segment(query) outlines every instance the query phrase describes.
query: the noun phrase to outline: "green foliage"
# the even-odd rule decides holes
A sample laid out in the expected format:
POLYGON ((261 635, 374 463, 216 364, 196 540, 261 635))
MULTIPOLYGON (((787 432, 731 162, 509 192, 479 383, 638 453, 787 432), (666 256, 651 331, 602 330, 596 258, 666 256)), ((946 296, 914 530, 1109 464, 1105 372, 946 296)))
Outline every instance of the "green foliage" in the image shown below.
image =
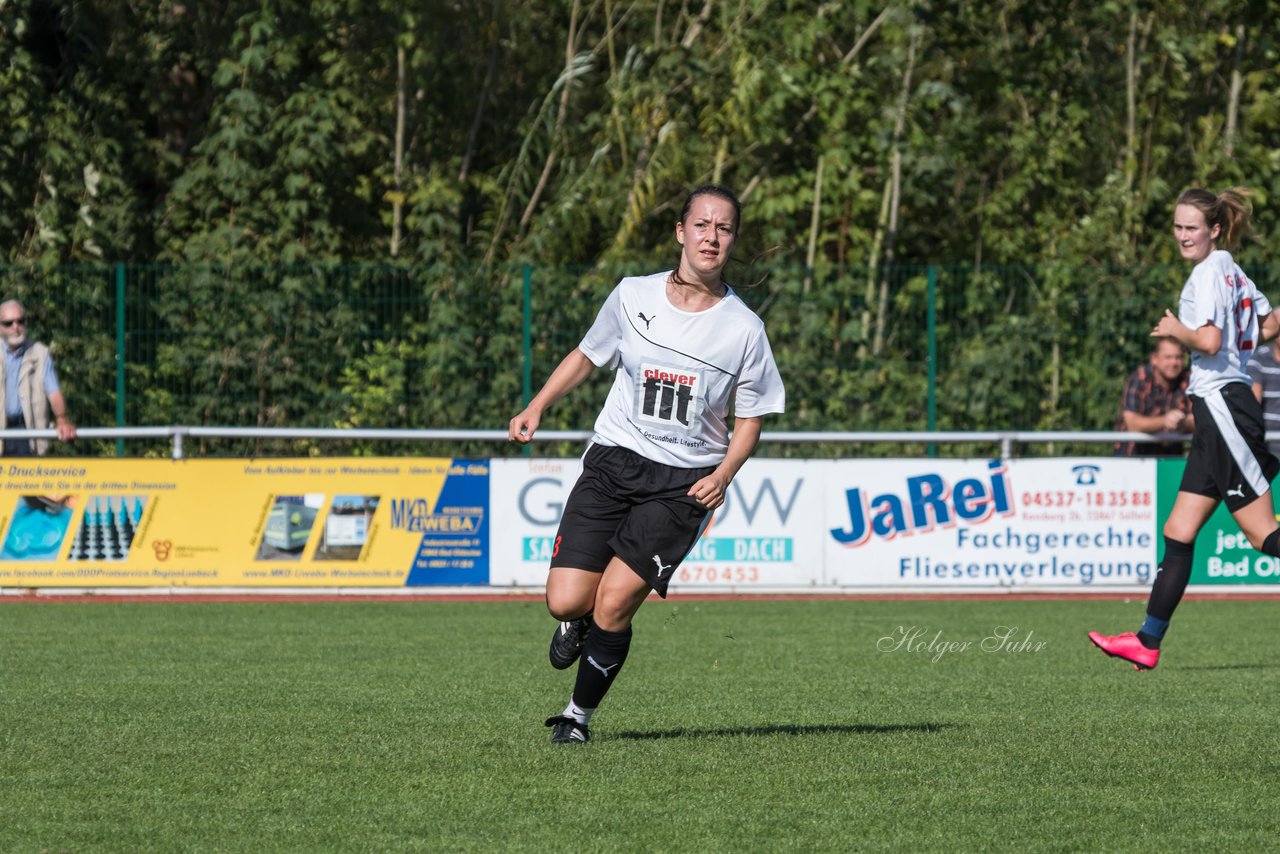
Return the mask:
MULTIPOLYGON (((732 279, 765 316, 792 389, 791 428, 917 428, 927 416, 927 290, 921 264, 938 267, 937 425, 944 428, 1110 427, 1119 379, 1145 354, 1145 331, 1178 287, 1168 226, 1171 200, 1188 184, 1253 186, 1259 234, 1274 234, 1280 193, 1280 49, 1277 0, 1248 4, 968 2, 947 4, 766 0, 684 4, 654 0, 473 2, 349 0, 134 4, 13 0, 0 4, 0 240, 12 291, 36 303, 88 424, 114 422, 115 263, 128 264, 126 409, 129 422, 493 427, 504 422, 523 395, 522 265, 534 269, 532 379, 539 384, 586 327, 620 273, 659 270, 674 263, 673 221, 688 188, 715 179, 743 193, 745 218, 732 279)), ((599 395, 589 390, 562 404, 552 419, 565 428, 589 425, 599 395)), ((1263 286, 1277 286, 1263 242, 1238 253, 1263 286)))
POLYGON ((748 200, 750 244, 792 263, 803 262, 819 158, 824 163, 816 238, 820 261, 842 264, 902 263, 1127 263, 1173 260, 1164 238, 1170 197, 1187 184, 1247 183, 1260 189, 1259 219, 1265 234, 1275 220, 1277 103, 1275 3, 1252 4, 1246 16, 1234 4, 1009 4, 979 0, 945 8, 848 2, 805 4, 758 0, 694 7, 659 2, 403 4, 382 0, 236 2, 212 7, 170 3, 128 10, 104 1, 69 4, 17 0, 0 7, 0 199, 9 260, 161 260, 206 263, 303 263, 388 260, 396 222, 404 229, 396 256, 432 263, 651 263, 669 254, 672 216, 686 188, 713 178, 740 188, 748 200), (898 158, 902 190, 892 205, 898 228, 888 236, 881 200, 898 158), (402 165, 394 164, 400 118, 402 165))

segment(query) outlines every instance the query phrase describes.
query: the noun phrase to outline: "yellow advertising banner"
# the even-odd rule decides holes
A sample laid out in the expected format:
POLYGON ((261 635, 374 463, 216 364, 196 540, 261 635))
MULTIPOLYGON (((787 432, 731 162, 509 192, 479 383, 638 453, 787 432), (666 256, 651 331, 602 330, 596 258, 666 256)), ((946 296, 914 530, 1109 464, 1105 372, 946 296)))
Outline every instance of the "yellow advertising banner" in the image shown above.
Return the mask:
POLYGON ((489 461, 439 458, 320 458, 260 460, 4 459, 0 459, 0 587, 142 587, 165 586, 252 587, 369 587, 483 585, 489 582, 489 461))

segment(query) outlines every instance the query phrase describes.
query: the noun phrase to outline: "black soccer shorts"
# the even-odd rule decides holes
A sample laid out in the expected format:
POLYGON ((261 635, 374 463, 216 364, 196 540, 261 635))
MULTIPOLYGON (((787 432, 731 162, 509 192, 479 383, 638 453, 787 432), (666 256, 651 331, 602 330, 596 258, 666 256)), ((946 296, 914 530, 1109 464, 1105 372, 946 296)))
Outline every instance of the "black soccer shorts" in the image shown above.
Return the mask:
POLYGON ((556 536, 550 566, 602 572, 615 554, 664 598, 673 574, 697 541, 710 517, 709 511, 686 493, 693 484, 714 471, 716 467, 678 468, 654 462, 624 447, 592 445, 584 456, 583 469, 568 498, 556 536))
POLYGON ((1187 462, 1179 490, 1224 501, 1232 514, 1270 491, 1270 482, 1280 470, 1280 461, 1267 449, 1262 409, 1248 385, 1234 381, 1204 397, 1191 395, 1195 427, 1187 462))

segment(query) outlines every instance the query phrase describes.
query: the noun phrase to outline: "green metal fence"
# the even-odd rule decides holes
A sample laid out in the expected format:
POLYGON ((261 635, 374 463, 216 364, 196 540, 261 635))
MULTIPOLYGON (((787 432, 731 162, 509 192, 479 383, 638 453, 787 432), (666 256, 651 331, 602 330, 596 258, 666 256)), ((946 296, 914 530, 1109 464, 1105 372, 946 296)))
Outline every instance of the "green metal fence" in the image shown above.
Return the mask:
MULTIPOLYGON (((87 427, 172 424, 241 426, 501 428, 585 332, 605 296, 621 276, 649 271, 611 267, 246 266, 122 265, 0 268, 5 293, 23 300, 33 318, 32 335, 51 344, 76 422, 87 427)), ((1114 425, 1123 379, 1149 352, 1149 331, 1165 308, 1175 308, 1186 267, 1025 266, 985 267, 936 265, 873 269, 776 267, 739 270, 740 292, 763 317, 788 390, 788 413, 769 421, 768 430, 1108 430, 1114 425)), ((490 446, 438 448, 237 440, 190 449, 193 454, 433 453, 489 455, 514 451, 490 446)), ((602 371, 584 389, 557 405, 544 426, 560 429, 589 429, 610 381, 602 371)), ((848 448, 766 448, 765 453, 813 455, 848 453, 848 448)), ((1276 291, 1277 270, 1249 271, 1264 291, 1276 291)), ((128 453, 166 454, 164 442, 129 444, 128 453)), ((121 445, 79 445, 74 453, 121 453, 121 445)), ((901 446, 857 449, 862 454, 904 454, 901 446)), ((538 453, 573 452, 543 446, 538 453)))

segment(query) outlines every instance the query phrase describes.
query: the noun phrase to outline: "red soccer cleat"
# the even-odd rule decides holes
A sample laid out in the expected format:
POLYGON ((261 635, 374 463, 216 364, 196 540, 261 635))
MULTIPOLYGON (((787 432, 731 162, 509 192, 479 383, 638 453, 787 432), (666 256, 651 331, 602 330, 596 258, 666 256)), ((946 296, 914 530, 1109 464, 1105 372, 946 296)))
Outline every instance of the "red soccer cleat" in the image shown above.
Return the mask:
POLYGON ((1115 636, 1106 636, 1096 632, 1089 632, 1088 636, 1090 641, 1107 655, 1121 658, 1132 663, 1137 670, 1150 670, 1157 666, 1160 653, 1159 649, 1151 649, 1144 646, 1134 633, 1128 632, 1115 636))

